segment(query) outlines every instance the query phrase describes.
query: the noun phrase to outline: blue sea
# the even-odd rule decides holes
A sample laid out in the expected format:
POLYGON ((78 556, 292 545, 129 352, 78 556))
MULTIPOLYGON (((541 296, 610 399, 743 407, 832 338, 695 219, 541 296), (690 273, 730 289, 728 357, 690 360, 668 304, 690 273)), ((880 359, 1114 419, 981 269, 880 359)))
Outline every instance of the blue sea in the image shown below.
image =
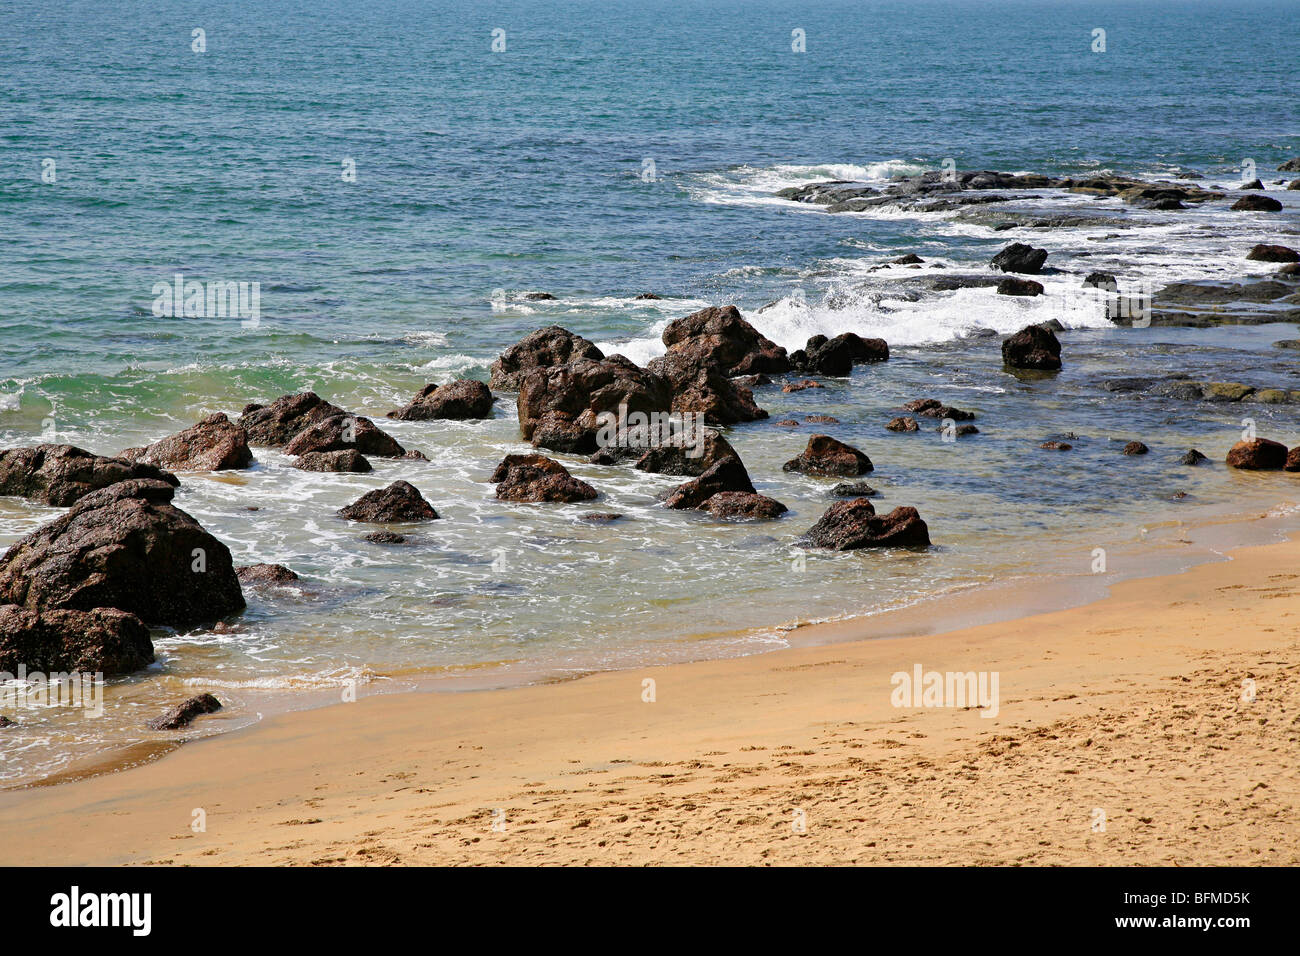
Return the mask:
MULTIPOLYGON (((476 686, 784 646, 795 622, 878 612, 1037 574, 1088 574, 1094 547, 1141 549, 1162 528, 1174 548, 1182 527, 1244 512, 1290 513, 1295 479, 1179 468, 1176 457, 1195 446, 1220 463, 1249 415, 1262 433, 1295 444, 1295 406, 1241 406, 1118 397, 1097 387, 1108 376, 1173 373, 1300 391, 1294 357, 1271 342, 1296 336, 1295 324, 1129 330, 1067 303, 1082 274, 1104 268, 1125 283, 1257 279, 1276 267, 1243 258, 1255 241, 1300 245, 1300 192, 1286 190, 1277 165, 1300 153, 1300 29, 1295 2, 988 0, 669 2, 45 2, 4 0, 0 31, 0 446, 60 440, 106 455, 168 435, 206 415, 305 389, 377 419, 428 383, 477 376, 506 347, 537 327, 558 323, 640 363, 660 354, 666 322, 708 305, 736 304, 763 333, 792 350, 814 333, 883 336, 894 357, 816 391, 755 393, 772 418, 729 430, 759 489, 792 509, 777 523, 741 525, 663 510, 656 497, 677 480, 564 459, 603 494, 592 506, 525 506, 497 503, 485 478, 504 454, 522 450, 512 394, 500 394, 492 421, 381 423, 430 462, 378 461, 372 475, 309 475, 265 448, 251 471, 185 476, 177 500, 246 562, 284 562, 304 578, 292 594, 249 594, 249 611, 221 632, 157 633, 158 664, 112 685, 101 722, 45 713, 0 741, 0 779, 24 781, 75 765, 93 752, 158 739, 142 722, 180 695, 213 689, 229 706, 206 727, 233 728, 263 712, 329 697, 348 680, 375 692, 436 679, 476 686), (995 230, 973 218, 885 209, 838 215, 777 197, 778 190, 833 178, 884 184, 944 166, 1076 176, 1112 172, 1233 190, 1255 168, 1283 214, 1228 213, 1226 201, 1169 214, 1080 195, 1042 195, 1041 209, 1121 215, 1124 227, 995 230), (830 503, 826 483, 780 469, 823 427, 871 455, 882 506, 915 505, 936 544, 925 553, 804 554, 797 540, 830 503), (921 294, 878 266, 906 252, 926 259, 919 273, 981 270, 1011 240, 1047 247, 1055 268, 1040 299, 1009 301, 986 288, 921 294), (413 482, 444 516, 400 548, 377 547, 333 511, 398 477, 413 482), (260 320, 156 316, 154 286, 184 278, 260 284, 260 320), (1061 318, 1067 369, 1053 379, 1027 383, 1002 372, 995 336, 1050 317, 1061 318), (902 402, 927 395, 976 410, 980 437, 951 444, 882 430, 902 402), (1037 444, 1069 433, 1074 451, 1050 457, 1037 444), (837 426, 776 427, 811 414, 835 415, 837 426), (625 514, 611 526, 578 521, 584 509, 625 514), (1117 456, 1135 438, 1153 450, 1141 461, 1117 456)), ((21 500, 0 499, 0 544, 8 545, 59 512, 21 500)))

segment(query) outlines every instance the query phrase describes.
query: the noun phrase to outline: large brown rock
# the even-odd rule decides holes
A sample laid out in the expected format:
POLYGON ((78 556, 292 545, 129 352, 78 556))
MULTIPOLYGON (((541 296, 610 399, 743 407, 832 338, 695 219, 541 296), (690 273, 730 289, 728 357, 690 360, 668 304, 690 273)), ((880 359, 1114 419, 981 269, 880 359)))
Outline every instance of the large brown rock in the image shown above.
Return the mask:
POLYGON ((123 458, 111 458, 95 455, 72 445, 40 444, 35 446, 0 451, 0 495, 20 496, 60 507, 69 506, 92 492, 116 483, 136 479, 148 479, 179 485, 177 477, 156 466, 123 458))
POLYGON ((827 435, 817 434, 811 437, 806 448, 798 457, 783 464, 783 470, 822 476, 850 476, 868 473, 874 469, 868 456, 855 448, 827 435))
POLYGON ((1229 208, 1234 211, 1255 211, 1278 212, 1282 211, 1284 205, 1279 201, 1271 197, 1255 194, 1251 194, 1238 200, 1229 208))
POLYGON ((528 373, 537 370, 546 370, 578 360, 600 361, 605 358, 603 352, 590 341, 558 326, 553 325, 535 331, 505 351, 491 366, 489 386, 494 389, 514 391, 519 389, 528 373))
POLYGON ((407 453, 401 444, 377 427, 367 418, 344 413, 323 419, 299 432, 284 448, 285 454, 302 455, 314 452, 325 452, 347 450, 351 449, 363 454, 384 457, 404 457, 407 453))
POLYGON ((869 498, 857 498, 834 503, 806 534, 805 539, 810 546, 840 551, 853 550, 869 547, 906 546, 929 546, 930 540, 926 524, 913 507, 898 507, 885 516, 877 516, 869 498))
POLYGON ((768 418, 768 413, 756 404, 751 389, 737 382, 719 365, 710 363, 697 356, 672 352, 653 360, 647 366, 649 371, 667 380, 672 390, 671 411, 680 414, 694 413, 702 415, 706 424, 722 426, 768 418))
POLYGON ((238 424, 244 428, 251 444, 284 449, 287 454, 300 455, 315 451, 331 451, 352 448, 364 454, 386 457, 402 457, 406 452, 397 441, 376 427, 370 419, 352 415, 345 410, 322 399, 312 391, 279 397, 267 406, 252 404, 245 407, 238 424))
POLYGON ((1059 370, 1062 366, 1060 356, 1061 348, 1060 343, 1053 332, 1039 325, 1029 325, 1006 338, 1002 343, 1002 353, 1004 365, 1011 368, 1035 370, 1059 370))
POLYGON ((368 492, 356 501, 338 511, 339 515, 350 520, 373 523, 412 523, 438 519, 439 515, 415 487, 407 482, 399 480, 384 488, 368 492))
POLYGON ((387 413, 387 417, 410 421, 451 419, 456 420, 483 419, 492 417, 493 397, 487 385, 477 380, 463 379, 439 386, 434 384, 427 385, 404 407, 387 413))
POLYGON ((704 509, 718 519, 766 520, 774 519, 789 510, 783 503, 760 494, 740 491, 725 491, 714 494, 705 502, 704 509))
POLYGON ((711 430, 706 430, 698 443, 698 455, 692 457, 691 452, 697 450, 680 445, 670 445, 647 449, 636 461, 633 467, 644 472, 687 477, 698 477, 714 464, 726 457, 737 455, 736 451, 725 438, 711 430))
POLYGON ((1285 445, 1268 439, 1257 438, 1249 441, 1239 441, 1230 449, 1226 457, 1226 463, 1231 467, 1244 470, 1279 470, 1284 468, 1288 459, 1288 450, 1285 445))
POLYGON ((732 455, 717 462, 698 477, 682 484, 665 500, 665 506, 671 509, 700 509, 715 495, 724 492, 756 493, 746 469, 738 456, 732 455))
POLYGON ((889 357, 888 346, 884 339, 876 338, 865 339, 852 332, 846 332, 829 339, 823 335, 816 335, 810 338, 803 349, 796 352, 792 359, 800 371, 838 377, 849 376, 854 365, 886 361, 889 357))
POLYGON ((270 585, 282 585, 291 584, 299 580, 299 575, 284 565, 263 563, 237 567, 236 573, 241 585, 249 586, 270 585))
POLYGON ((541 455, 509 455, 496 467, 491 480, 497 484, 496 497, 501 500, 519 502, 556 502, 569 503, 595 499, 599 495, 592 486, 572 476, 561 463, 541 455))
POLYGON ((254 461, 245 429, 233 423, 222 413, 213 413, 192 426, 144 447, 127 449, 122 454, 123 458, 181 471, 210 471, 248 468, 254 461))
POLYGON ((171 504, 175 489, 161 481, 133 480, 114 484, 85 496, 62 516, 42 526, 13 545, 0 560, 0 600, 33 610, 117 608, 138 616, 147 626, 166 626, 184 630, 243 610, 245 603, 228 549, 188 514, 171 504))
POLYGON ((198 716, 215 712, 222 708, 220 701, 210 693, 204 693, 190 698, 170 708, 157 718, 149 721, 148 726, 155 730, 173 730, 186 726, 198 716))
POLYGON ((668 413, 672 405, 671 387, 665 379, 636 365, 621 355, 615 355, 601 361, 581 360, 546 370, 533 370, 523 378, 518 397, 518 409, 521 433, 536 446, 573 453, 591 453, 597 450, 597 436, 601 426, 601 413, 618 414, 621 405, 629 413, 668 413))
POLYGON ((1300 252, 1282 245, 1260 243, 1253 246, 1246 258, 1255 261, 1289 263, 1300 262, 1300 252))
POLYGON ((89 610, 53 609, 38 610, 8 604, 0 607, 0 670, 15 675, 21 663, 29 672, 56 673, 102 673, 106 676, 130 673, 153 663, 155 656, 148 629, 136 615, 113 608, 97 608, 89 610))
POLYGON ((1035 248, 1023 243, 1012 243, 995 255, 991 262, 992 267, 1001 271, 1028 274, 1039 274, 1049 254, 1045 249, 1035 248))
POLYGON ((293 467, 303 471, 346 473, 367 473, 373 470, 369 461, 355 449, 350 448, 336 451, 310 452, 300 455, 293 463, 293 467))
POLYGON ((689 364, 700 366, 718 366, 728 377, 761 373, 781 373, 793 369, 785 349, 770 341, 745 320, 734 305, 720 307, 710 307, 671 322, 664 330, 662 340, 667 347, 667 354, 688 360, 689 364))

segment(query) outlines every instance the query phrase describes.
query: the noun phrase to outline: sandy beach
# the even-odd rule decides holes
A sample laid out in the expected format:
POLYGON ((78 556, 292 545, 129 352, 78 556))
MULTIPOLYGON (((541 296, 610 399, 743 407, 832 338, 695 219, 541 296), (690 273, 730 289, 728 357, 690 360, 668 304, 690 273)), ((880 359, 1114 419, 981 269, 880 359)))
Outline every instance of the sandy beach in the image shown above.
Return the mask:
POLYGON ((1283 865, 1300 863, 1300 715, 1297 542, 1235 550, 1227 563, 1204 564, 1182 574, 1120 583, 1107 598, 1087 606, 931 636, 853 641, 853 621, 801 636, 822 643, 752 657, 601 674, 561 683, 482 692, 389 695, 271 718, 247 730, 190 743, 153 762, 88 779, 0 794, 0 861, 9 864, 308 864, 312 865, 685 864, 1283 865), (997 673, 999 692, 996 717, 970 707, 894 707, 892 674, 924 670, 997 673), (201 808, 207 829, 191 829, 201 808))

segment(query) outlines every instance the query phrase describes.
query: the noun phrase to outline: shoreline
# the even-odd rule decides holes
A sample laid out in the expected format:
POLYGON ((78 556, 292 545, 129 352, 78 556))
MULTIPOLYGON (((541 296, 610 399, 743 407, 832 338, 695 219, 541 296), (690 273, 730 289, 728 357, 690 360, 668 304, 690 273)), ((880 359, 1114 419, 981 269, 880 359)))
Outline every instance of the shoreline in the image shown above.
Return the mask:
POLYGON ((1300 688, 1299 645, 1271 625, 1300 609, 1288 583, 1300 544, 1291 540, 1233 550, 1225 563, 1202 563, 1181 573, 1119 581, 1096 603, 932 634, 867 635, 861 618, 806 626, 796 646, 755 655, 592 674, 574 679, 470 693, 376 693, 351 704, 288 712, 236 731, 195 740, 141 766, 79 780, 0 793, 0 839, 5 863, 684 863, 1193 863, 1300 862, 1288 828, 1300 801, 1300 773, 1289 758, 1300 736, 1284 702, 1300 688), (932 669, 1000 673, 1000 712, 990 720, 972 709, 892 707, 890 676, 916 664, 932 669), (1114 807, 1107 833, 1092 833, 1089 816, 1100 804, 1114 807), (1258 698, 1243 705, 1239 684, 1248 677, 1258 684, 1258 698), (194 809, 206 812, 206 833, 189 829, 194 809), (790 828, 794 810, 805 812, 806 833, 790 828), (654 680, 656 701, 642 702, 645 679, 654 680), (1238 590, 1267 597, 1242 607, 1238 590), (503 813, 504 831, 493 831, 494 810, 503 813))

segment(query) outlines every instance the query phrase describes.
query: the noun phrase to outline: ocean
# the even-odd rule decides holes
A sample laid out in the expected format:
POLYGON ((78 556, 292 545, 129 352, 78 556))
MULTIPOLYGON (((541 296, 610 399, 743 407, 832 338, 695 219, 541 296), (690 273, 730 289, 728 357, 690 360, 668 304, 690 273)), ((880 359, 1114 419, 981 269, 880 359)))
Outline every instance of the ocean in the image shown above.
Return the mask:
MULTIPOLYGON (((278 709, 334 699, 350 681, 369 693, 432 682, 452 688, 571 676, 596 670, 784 647, 795 622, 886 610, 1041 574, 1090 576, 1095 547, 1123 550, 1229 514, 1291 512, 1294 478, 1177 465, 1192 446, 1219 463, 1250 417, 1262 435, 1295 441, 1295 406, 1183 401, 1109 393, 1098 382, 1140 372, 1300 390, 1294 354, 1271 344, 1295 336, 1295 323, 1207 328, 1121 328, 1070 298, 1086 271, 1108 270, 1123 284, 1261 278, 1277 267, 1243 258, 1254 242, 1298 243, 1300 192, 1282 193, 1276 166, 1300 152, 1295 76, 1300 47, 1294 2, 931 0, 860 2, 293 3, 6 0, 0 17, 0 448, 59 440, 106 455, 168 435, 208 414, 306 389, 372 418, 429 462, 376 460, 372 475, 305 474, 265 448, 250 471, 185 476, 176 499, 245 562, 283 562, 303 576, 296 590, 247 593, 250 609, 225 631, 156 632, 157 665, 109 684, 104 717, 41 711, 0 735, 0 781, 30 782, 115 748, 166 740, 142 724, 177 697, 212 689, 228 708, 190 733, 230 729, 278 709), (512 395, 501 393, 490 422, 380 422, 426 383, 478 377, 505 347, 541 325, 559 324, 639 363, 661 354, 664 325, 701 307, 732 303, 780 346, 847 331, 887 339, 893 357, 815 391, 756 390, 771 418, 728 430, 759 490, 791 507, 780 521, 740 525, 662 509, 656 497, 679 480, 558 456, 603 494, 589 506, 498 503, 485 479, 504 454, 523 450, 512 395), (1196 173, 1203 188, 1236 189, 1251 168, 1287 206, 1282 214, 1229 212, 1224 201, 1169 213, 1079 194, 1043 193, 1034 209, 1122 218, 1124 223, 996 230, 976 217, 891 208, 839 214, 777 197, 778 190, 829 179, 887 182, 944 166, 1076 176, 1115 172, 1156 179, 1196 173), (935 544, 925 552, 816 553, 797 541, 829 504, 828 483, 780 469, 821 428, 869 453, 882 506, 915 505, 935 544), (400 477, 414 483, 443 515, 400 546, 376 546, 334 510, 400 477), (1012 240, 1050 250, 1045 297, 1011 300, 984 287, 937 293, 902 280, 979 269, 1012 240), (175 277, 260 284, 259 321, 155 315, 155 286, 175 277), (1064 372, 1027 382, 1002 371, 996 336, 1054 316, 1064 323, 1064 372), (904 401, 929 395, 977 412, 980 435, 945 444, 933 430, 897 435, 881 428, 904 401), (878 267, 907 252, 926 260, 918 271, 878 267), (608 526, 579 521, 591 509, 625 515, 608 526), (1037 444, 1067 434, 1075 449, 1050 455, 1037 444), (1135 438, 1153 449, 1141 460, 1118 455, 1135 438), (834 415, 840 424, 812 427, 808 414, 834 415)), ((0 499, 0 545, 8 545, 60 512, 19 499, 0 499)))

